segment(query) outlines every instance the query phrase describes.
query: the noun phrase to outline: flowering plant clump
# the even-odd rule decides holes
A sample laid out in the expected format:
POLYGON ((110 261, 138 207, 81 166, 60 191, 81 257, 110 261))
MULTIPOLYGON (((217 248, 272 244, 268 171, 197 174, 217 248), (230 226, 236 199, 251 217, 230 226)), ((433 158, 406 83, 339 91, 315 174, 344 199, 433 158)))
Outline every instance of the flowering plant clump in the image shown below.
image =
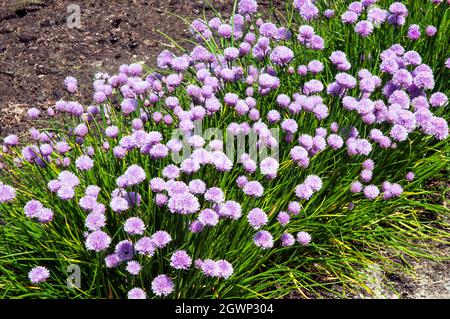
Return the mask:
POLYGON ((427 223, 419 214, 425 210, 437 215, 433 223, 441 223, 446 208, 430 202, 424 184, 427 179, 448 174, 448 127, 449 61, 446 43, 449 30, 448 1, 356 1, 291 0, 277 23, 264 19, 255 0, 239 0, 230 19, 217 16, 208 21, 196 20, 189 26, 197 43, 193 49, 178 54, 165 50, 159 54, 155 71, 139 63, 121 66, 117 74, 97 73, 93 84, 95 91, 90 106, 76 102, 79 83, 72 76, 63 80, 68 96, 43 113, 32 107, 27 114, 39 124, 23 136, 5 136, 0 154, 0 285, 4 296, 91 298, 169 298, 282 297, 294 291, 301 295, 323 289, 339 294, 332 284, 366 287, 363 270, 372 263, 395 265, 383 253, 429 256, 427 248, 412 243, 415 239, 448 238, 448 233, 427 223), (66 285, 73 265, 79 267, 79 286, 66 285))

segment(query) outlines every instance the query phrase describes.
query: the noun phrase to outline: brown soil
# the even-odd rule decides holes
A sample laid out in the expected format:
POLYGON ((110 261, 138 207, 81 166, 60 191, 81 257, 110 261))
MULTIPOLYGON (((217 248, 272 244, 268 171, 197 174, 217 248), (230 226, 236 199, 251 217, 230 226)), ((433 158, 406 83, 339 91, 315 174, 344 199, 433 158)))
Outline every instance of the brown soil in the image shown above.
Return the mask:
MULTIPOLYGON (((68 0, 52 1, 48 0, 0 0, 0 135, 19 131, 27 124, 22 121, 24 112, 30 107, 45 109, 64 96, 63 79, 68 75, 76 77, 79 81, 81 100, 91 97, 91 79, 96 72, 114 72, 120 64, 142 61, 149 65, 153 64, 158 53, 164 48, 174 49, 169 42, 158 30, 183 43, 183 39, 189 38, 188 25, 174 15, 180 15, 189 19, 213 14, 208 1, 192 0, 87 0, 80 1, 68 0), (71 4, 79 4, 81 13, 81 29, 71 28, 67 25, 68 12, 67 7, 71 4)), ((210 3, 220 12, 230 12, 234 0, 211 0, 210 3)))

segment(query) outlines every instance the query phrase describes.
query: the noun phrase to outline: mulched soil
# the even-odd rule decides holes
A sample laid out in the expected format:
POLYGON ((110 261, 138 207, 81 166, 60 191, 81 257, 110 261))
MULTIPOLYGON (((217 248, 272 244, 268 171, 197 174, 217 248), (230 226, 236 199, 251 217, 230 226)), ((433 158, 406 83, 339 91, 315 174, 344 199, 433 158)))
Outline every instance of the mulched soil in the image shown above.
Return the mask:
MULTIPOLYGON (((175 49, 170 43, 158 30, 183 43, 183 39, 189 38, 188 26, 175 14, 189 19, 212 14, 211 7, 203 1, 195 0, 99 0, 86 0, 82 1, 66 0, 61 1, 37 0, 21 0, 17 1, 0 1, 0 135, 23 130, 27 125, 22 116, 30 106, 45 109, 66 94, 61 82, 68 74, 77 78, 81 87, 81 98, 85 100, 92 95, 91 80, 96 71, 114 72, 120 64, 142 61, 152 66, 156 57, 163 48, 175 49), (67 19, 70 14, 66 10, 70 4, 79 4, 81 13, 81 29, 67 27, 67 19)), ((230 11, 234 0, 209 0, 215 9, 225 13, 230 11)))

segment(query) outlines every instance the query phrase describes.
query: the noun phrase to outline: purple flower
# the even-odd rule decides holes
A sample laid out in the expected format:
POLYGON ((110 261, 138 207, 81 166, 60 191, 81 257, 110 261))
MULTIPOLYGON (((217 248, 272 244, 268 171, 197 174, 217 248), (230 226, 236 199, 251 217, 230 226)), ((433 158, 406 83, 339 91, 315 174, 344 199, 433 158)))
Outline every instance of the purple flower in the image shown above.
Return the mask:
POLYGON ((38 216, 40 212, 44 207, 43 207, 42 203, 36 200, 31 200, 25 205, 24 209, 25 215, 30 218, 34 218, 38 216))
POLYGON ((281 240, 282 246, 286 247, 294 245, 295 241, 295 237, 292 234, 288 233, 283 233, 281 236, 281 240))
POLYGON ((40 223, 47 223, 51 221, 52 221, 54 215, 53 211, 47 208, 43 208, 38 214, 36 217, 40 223))
POLYGON ((305 83, 303 89, 304 94, 309 95, 315 93, 320 93, 324 88, 323 84, 320 81, 316 80, 313 79, 305 83))
POLYGON ((302 76, 306 76, 308 71, 307 66, 305 65, 300 65, 297 69, 297 73, 302 76))
POLYGON ((144 290, 140 288, 132 288, 127 294, 128 299, 146 299, 146 294, 144 290))
POLYGON ((327 139, 327 143, 331 146, 330 147, 336 150, 342 147, 344 143, 343 139, 338 135, 336 134, 330 134, 327 139))
POLYGON ((406 180, 410 182, 412 182, 414 180, 415 176, 414 172, 411 171, 407 173, 406 176, 406 180))
POLYGON ((86 211, 92 211, 97 203, 97 199, 95 197, 89 196, 84 196, 79 200, 79 204, 82 209, 86 211))
POLYGON ((233 269, 232 264, 225 260, 218 260, 216 263, 217 266, 216 271, 216 276, 219 277, 226 279, 227 279, 232 275, 234 270, 233 269))
POLYGON ((28 276, 28 277, 31 282, 31 283, 35 284, 39 283, 44 282, 49 278, 50 274, 49 270, 46 267, 42 266, 36 266, 29 271, 28 276))
POLYGON ((335 14, 334 10, 330 9, 326 9, 323 13, 324 17, 328 19, 331 19, 334 15, 335 14))
POLYGON ((247 218, 250 225, 252 227, 256 230, 263 226, 267 224, 268 220, 268 217, 266 213, 262 210, 258 208, 253 208, 248 214, 247 218))
POLYGON ((176 194, 172 197, 170 197, 168 204, 169 210, 173 213, 181 214, 183 215, 196 213, 200 209, 200 205, 198 199, 193 195, 189 193, 182 193, 180 194, 176 194))
POLYGON ((139 262, 135 261, 128 261, 127 264, 126 269, 130 274, 136 276, 137 274, 138 276, 140 272, 142 267, 141 266, 139 262))
POLYGON ((305 184, 301 184, 297 186, 296 185, 295 192, 296 196, 302 199, 309 200, 313 194, 314 193, 310 186, 309 186, 305 184))
POLYGON ((285 131, 291 134, 292 134, 296 133, 298 129, 298 125, 296 121, 292 119, 285 119, 281 124, 281 128, 285 131))
POLYGON ((408 15, 408 11, 405 5, 400 2, 395 2, 390 5, 389 10, 390 13, 397 16, 401 16, 405 17, 408 15))
POLYGON ((341 16, 341 21, 346 24, 353 24, 358 20, 358 16, 355 12, 349 11, 345 11, 341 16))
POLYGON ((14 188, 8 185, 2 184, 0 181, 0 203, 7 203, 11 201, 15 198, 16 194, 16 192, 14 188))
POLYGON ((305 232, 302 231, 302 232, 297 233, 297 240, 301 245, 306 246, 311 242, 311 237, 309 233, 305 232))
POLYGON ((310 175, 306 177, 304 184, 308 186, 315 192, 319 191, 322 187, 322 181, 319 176, 314 175, 310 175))
POLYGON ((188 186, 183 182, 179 181, 175 181, 171 180, 171 181, 166 182, 165 187, 168 192, 169 196, 173 197, 179 195, 181 195, 188 192, 188 186))
POLYGON ((75 192, 73 188, 69 186, 64 185, 60 187, 57 192, 58 197, 63 200, 68 200, 72 199, 75 195, 75 192))
POLYGON ((287 47, 283 46, 277 46, 272 52, 270 56, 270 60, 275 64, 280 66, 284 66, 290 63, 294 57, 294 54, 292 50, 287 47))
POLYGON ((243 189, 244 193, 249 196, 256 197, 260 197, 263 195, 264 189, 262 185, 257 181, 252 181, 247 183, 246 183, 243 189))
POLYGON ((309 43, 309 47, 313 50, 323 50, 325 46, 323 38, 317 35, 314 35, 311 39, 309 43))
POLYGON ((3 141, 6 146, 11 146, 9 147, 16 146, 17 146, 19 142, 17 135, 10 135, 6 137, 5 137, 3 141))
POLYGON ((136 185, 142 182, 146 179, 146 174, 144 170, 140 166, 136 165, 131 165, 125 172, 123 176, 125 176, 127 182, 127 186, 131 186, 136 185))
POLYGON ((133 258, 134 252, 133 247, 133 243, 129 240, 123 240, 117 244, 115 248, 115 252, 121 261, 130 260, 133 258))
POLYGON ((372 33, 374 28, 372 23, 369 21, 365 20, 358 22, 355 26, 355 31, 363 37, 367 37, 372 33))
POLYGON ((199 213, 198 220, 200 222, 204 225, 207 226, 213 226, 217 225, 219 221, 219 217, 217 213, 214 210, 210 209, 204 209, 199 213))
POLYGON ((156 248, 152 238, 148 237, 141 237, 135 244, 135 248, 138 253, 142 255, 149 256, 149 257, 153 256, 154 252, 156 248))
POLYGON ((269 123, 273 124, 279 121, 281 117, 280 113, 278 111, 274 110, 270 110, 267 115, 267 120, 268 118, 269 123))
POLYGON ((202 194, 204 193, 206 189, 206 185, 202 180, 196 179, 197 180, 192 180, 189 184, 188 189, 189 187, 189 192, 193 194, 202 194))
MULTIPOLYGON (((409 51, 404 53, 403 57, 407 63, 411 64, 412 65, 419 65, 422 63, 422 59, 418 52, 414 51, 409 51)), ((424 70, 425 72, 425 69, 424 70)))
POLYGON ((437 32, 437 28, 431 25, 430 25, 426 27, 425 32, 428 37, 433 37, 437 32))
POLYGON ((380 193, 379 188, 374 185, 369 185, 365 187, 363 193, 364 191, 364 196, 368 199, 372 200, 377 198, 380 193))
POLYGON ((253 239, 255 245, 263 249, 268 249, 272 247, 273 247, 273 237, 271 233, 267 231, 263 230, 261 230, 256 233, 253 239))
POLYGON ((247 14, 251 15, 256 13, 258 5, 256 0, 240 0, 238 4, 238 13, 243 15, 247 14))
POLYGON ((205 200, 216 203, 222 203, 225 199, 223 191, 220 188, 216 187, 211 187, 205 192, 204 196, 205 200))
POLYGON ((161 178, 155 177, 150 180, 150 187, 153 192, 160 192, 164 190, 165 190, 166 182, 161 178))
POLYGON ((188 158, 184 160, 183 161, 180 165, 180 170, 185 173, 190 174, 197 172, 200 168, 200 163, 197 161, 191 158, 188 158))
POLYGON ((316 60, 313 60, 309 62, 307 67, 309 72, 310 71, 313 74, 317 74, 323 71, 324 70, 324 66, 323 65, 320 61, 316 60))
POLYGON ((78 186, 80 183, 78 178, 72 173, 68 171, 62 171, 58 176, 58 180, 61 182, 62 186, 65 186, 73 188, 74 187, 78 186))
POLYGON ((160 230, 160 231, 155 232, 151 237, 155 247, 160 248, 164 248, 168 243, 172 241, 172 239, 170 235, 165 231, 160 230))
POLYGON ((77 86, 77 79, 71 76, 67 76, 64 80, 64 82, 63 82, 68 92, 73 93, 75 93, 76 92, 78 87, 77 86))
POLYGON ((110 138, 117 138, 119 133, 119 128, 116 126, 110 126, 105 129, 105 135, 110 138))
POLYGON ((431 106, 436 107, 441 107, 447 104, 448 100, 447 96, 444 93, 440 92, 436 92, 431 95, 429 101, 431 106))
POLYGON ((386 181, 386 182, 383 183, 382 187, 383 193, 384 191, 383 197, 385 200, 390 199, 395 197, 399 197, 403 192, 403 188, 399 184, 395 183, 391 183, 386 181))
POLYGON ((422 72, 418 72, 416 76, 414 78, 414 83, 418 88, 422 88, 431 90, 434 88, 435 84, 433 75, 431 72, 423 71, 422 72))
POLYGON ((217 276, 218 271, 218 267, 217 263, 213 260, 209 259, 207 259, 203 261, 199 259, 195 261, 195 264, 197 268, 200 268, 204 275, 208 277, 213 277, 217 276))
POLYGON ((204 229, 204 225, 200 222, 196 220, 195 220, 190 224, 189 229, 191 233, 199 233, 204 229))
POLYGON ((89 156, 83 155, 79 157, 78 157, 76 161, 76 166, 79 170, 86 171, 87 171, 93 168, 94 164, 94 162, 89 156))
POLYGON ((233 32, 233 28, 230 25, 226 24, 221 24, 218 28, 218 32, 221 37, 226 38, 230 38, 233 32))
POLYGON ((179 72, 185 71, 189 66, 189 62, 183 57, 176 57, 172 60, 171 64, 173 69, 179 72))
POLYGON ((120 213, 125 211, 129 209, 129 205, 126 199, 122 197, 114 197, 111 201, 110 205, 112 210, 115 212, 120 213))
POLYGON ((353 193, 358 193, 362 191, 363 187, 363 185, 358 181, 356 181, 352 183, 350 187, 350 191, 353 193))
POLYGON ((257 167, 257 165, 255 161, 249 158, 244 161, 243 160, 243 164, 244 168, 247 173, 254 173, 256 171, 257 167))
POLYGON ((344 88, 347 89, 351 89, 355 87, 356 85, 356 80, 354 77, 347 73, 338 73, 336 76, 336 82, 344 88))
POLYGON ((140 218, 136 217, 130 217, 125 221, 124 225, 124 229, 128 234, 135 235, 141 235, 143 234, 146 227, 144 223, 140 218))
POLYGON ((105 264, 107 268, 114 268, 118 266, 122 261, 117 254, 112 254, 105 257, 105 264))
POLYGON ((154 293, 158 296, 163 296, 163 297, 167 296, 173 292, 175 287, 174 284, 170 278, 166 275, 159 275, 153 280, 151 285, 153 293, 154 293))
POLYGON ((363 169, 368 170, 373 170, 375 166, 375 164, 373 160, 372 159, 368 159, 364 161, 362 165, 363 169))
POLYGON ((99 187, 95 185, 91 185, 87 187, 85 191, 86 196, 90 196, 96 198, 97 198, 101 190, 100 187, 99 187))
POLYGON ((373 172, 371 170, 363 169, 360 174, 360 177, 363 182, 366 183, 370 182, 372 180, 373 172))
POLYGON ((91 233, 87 236, 85 244, 87 249, 89 250, 93 250, 97 252, 103 251, 104 250, 108 248, 111 242, 111 238, 105 232, 98 230, 91 233))
POLYGON ((187 270, 192 264, 192 260, 190 256, 188 255, 186 251, 182 250, 178 250, 172 255, 171 259, 170 264, 173 268, 178 269, 187 270))
POLYGON ((414 41, 418 40, 420 38, 421 34, 419 25, 413 24, 408 29, 407 35, 409 39, 413 40, 414 41))
POLYGON ((132 113, 137 109, 138 105, 138 104, 137 100, 133 99, 125 98, 121 103, 121 109, 123 114, 128 115, 132 113))
POLYGON ((288 210, 291 214, 296 215, 298 215, 300 212, 302 208, 300 204, 298 202, 294 201, 293 201, 288 204, 288 210))
POLYGON ((36 108, 30 108, 27 112, 28 117, 31 119, 36 119, 38 118, 40 114, 40 110, 36 108))
POLYGON ((234 220, 236 220, 240 218, 242 214, 242 210, 240 204, 234 201, 226 201, 226 202, 220 205, 219 208, 219 215, 222 217, 230 218, 234 220))
POLYGON ((96 212, 92 212, 86 217, 85 222, 86 227, 91 231, 96 231, 98 230, 106 225, 106 218, 104 214, 96 212))
POLYGON ((394 140, 401 142, 399 141, 404 141, 406 140, 408 136, 408 132, 406 128, 405 127, 401 125, 396 124, 391 128, 390 135, 394 140))
MULTIPOLYGON (((301 17, 306 20, 309 21, 314 19, 318 17, 319 13, 319 12, 318 8, 312 3, 310 2, 306 2, 298 8, 300 12, 301 17)), ((295 6, 295 1, 294 4, 295 6)))
POLYGON ((283 226, 285 226, 289 223, 290 219, 290 215, 286 212, 280 212, 277 217, 278 222, 283 226))
POLYGON ((386 21, 387 17, 387 11, 379 8, 373 8, 369 10, 367 16, 368 21, 378 25, 381 24, 386 21))
POLYGON ((248 178, 244 175, 240 176, 236 179, 236 182, 239 188, 241 188, 245 187, 245 186, 248 182, 248 178))
POLYGON ((260 165, 260 169, 263 175, 274 177, 272 176, 276 176, 279 166, 279 165, 278 161, 273 158, 269 157, 268 157, 261 161, 260 165))

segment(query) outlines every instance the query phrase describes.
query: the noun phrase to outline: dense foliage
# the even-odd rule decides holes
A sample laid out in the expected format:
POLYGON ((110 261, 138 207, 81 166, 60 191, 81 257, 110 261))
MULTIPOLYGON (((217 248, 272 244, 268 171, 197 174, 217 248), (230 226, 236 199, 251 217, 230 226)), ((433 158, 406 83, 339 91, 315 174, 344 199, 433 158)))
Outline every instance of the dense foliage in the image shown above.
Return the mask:
POLYGON ((177 54, 165 50, 158 56, 156 71, 137 63, 121 66, 117 74, 96 73, 92 105, 78 104, 78 82, 73 76, 64 80, 68 98, 45 111, 32 108, 27 113, 39 129, 5 137, 0 157, 0 296, 10 298, 126 298, 159 297, 180 298, 274 298, 290 295, 311 296, 326 291, 342 296, 359 286, 368 289, 364 270, 376 263, 387 269, 398 264, 392 260, 404 256, 431 257, 426 240, 448 241, 448 209, 433 201, 424 183, 431 178, 445 178, 449 168, 448 115, 449 73, 449 3, 442 1, 413 0, 400 2, 380 0, 345 1, 295 0, 262 16, 255 0, 238 0, 229 19, 217 16, 210 20, 194 20, 190 26, 196 42, 189 52, 180 46, 177 54), (66 283, 76 266, 80 271, 80 288, 66 283), (433 220, 425 219, 423 211, 433 215, 433 220))

